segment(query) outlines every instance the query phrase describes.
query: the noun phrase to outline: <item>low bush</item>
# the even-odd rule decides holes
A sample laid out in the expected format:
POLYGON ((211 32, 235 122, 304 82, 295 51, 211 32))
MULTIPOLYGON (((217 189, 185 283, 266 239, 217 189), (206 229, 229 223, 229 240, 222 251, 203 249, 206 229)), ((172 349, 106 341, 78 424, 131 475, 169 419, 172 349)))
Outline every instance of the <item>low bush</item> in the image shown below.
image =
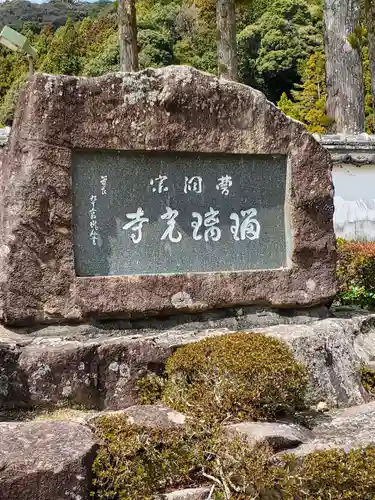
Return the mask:
POLYGON ((204 463, 200 447, 195 445, 196 437, 193 431, 182 432, 178 429, 174 430, 157 430, 140 427, 130 424, 125 415, 103 417, 96 425, 98 437, 106 444, 100 448, 93 466, 95 495, 97 499, 151 499, 153 494, 159 491, 163 491, 172 485, 176 487, 180 485, 194 483, 194 472, 198 464, 204 463))
POLYGON ((375 447, 369 447, 364 449, 351 450, 349 453, 336 449, 314 453, 305 457, 301 460, 293 456, 288 457, 284 467, 278 469, 276 476, 282 500, 374 500, 375 496, 375 447))
POLYGON ((361 381, 364 388, 369 394, 374 395, 375 395, 375 371, 365 366, 364 365, 361 369, 361 381))
POLYGON ((103 442, 93 466, 93 478, 94 490, 91 496, 99 500, 150 500, 169 489, 191 487, 201 484, 215 484, 215 498, 231 498, 234 492, 250 492, 255 494, 269 487, 272 475, 268 466, 272 451, 265 445, 258 446, 255 452, 244 440, 239 439, 228 442, 228 436, 218 427, 204 428, 197 422, 180 429, 153 429, 136 426, 130 423, 125 415, 104 416, 96 425, 96 432, 99 439, 103 442))
POLYGON ((139 403, 143 405, 155 404, 161 401, 164 386, 165 384, 165 379, 162 377, 154 373, 149 373, 141 378, 137 380, 138 398, 139 403))
POLYGON ((235 333, 210 338, 181 347, 169 359, 166 366, 167 379, 163 395, 165 402, 178 410, 206 420, 222 420, 230 418, 270 419, 279 414, 292 413, 303 405, 307 379, 305 368, 296 362, 287 345, 276 339, 259 334, 235 333))
POLYGON ((375 307, 375 242, 347 242, 339 238, 337 243, 338 255, 337 272, 339 292, 337 298, 338 302, 343 305, 357 305, 361 307, 375 307))
POLYGON ((353 450, 348 453, 335 449, 313 453, 303 458, 290 455, 284 455, 276 459, 268 446, 262 444, 253 449, 244 439, 230 440, 218 425, 206 430, 198 422, 192 422, 186 428, 170 430, 158 430, 140 427, 131 424, 124 415, 103 416, 96 424, 96 432, 102 443, 93 467, 93 490, 91 496, 98 500, 150 500, 165 492, 173 489, 203 485, 214 487, 211 498, 217 500, 247 500, 256 498, 262 500, 373 500, 375 496, 375 447, 353 450))

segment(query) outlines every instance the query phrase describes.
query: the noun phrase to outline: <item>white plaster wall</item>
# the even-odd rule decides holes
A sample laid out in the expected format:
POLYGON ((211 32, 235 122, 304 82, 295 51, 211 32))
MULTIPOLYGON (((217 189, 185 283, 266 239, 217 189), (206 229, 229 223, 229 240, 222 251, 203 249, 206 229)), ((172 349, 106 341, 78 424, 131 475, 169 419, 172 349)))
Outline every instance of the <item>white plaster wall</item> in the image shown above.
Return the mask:
POLYGON ((375 241, 375 165, 357 167, 349 165, 347 166, 339 166, 335 165, 333 171, 333 180, 335 188, 335 213, 334 220, 336 235, 338 237, 342 237, 349 240, 354 239, 362 239, 375 241))

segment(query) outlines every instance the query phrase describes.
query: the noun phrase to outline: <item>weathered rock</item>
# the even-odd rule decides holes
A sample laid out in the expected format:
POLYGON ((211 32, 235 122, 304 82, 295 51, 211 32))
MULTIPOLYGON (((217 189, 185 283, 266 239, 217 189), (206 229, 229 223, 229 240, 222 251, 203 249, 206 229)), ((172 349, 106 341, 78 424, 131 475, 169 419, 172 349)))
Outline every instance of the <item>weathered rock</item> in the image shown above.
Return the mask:
POLYGON ((29 394, 27 381, 27 377, 20 368, 18 363, 21 350, 18 347, 11 344, 0 343, 0 409, 14 408, 15 403, 21 407, 29 400, 29 394))
MULTIPOLYGON (((197 324, 190 330, 187 324, 167 330, 147 329, 142 330, 122 329, 106 325, 52 326, 32 333, 33 336, 16 334, 4 328, 0 332, 0 408, 41 407, 50 407, 76 405, 99 410, 112 410, 123 409, 137 404, 137 380, 148 372, 161 373, 167 360, 176 347, 212 336, 229 333, 230 329, 200 329, 197 324)), ((310 375, 310 404, 325 402, 331 406, 348 406, 368 401, 368 395, 363 389, 360 378, 360 365, 375 355, 375 344, 372 340, 375 330, 374 315, 365 314, 348 318, 333 318, 311 322, 305 325, 282 325, 252 330, 265 332, 283 340, 289 344, 297 359, 306 366, 310 375), (366 342, 366 351, 359 347, 366 342)))
POLYGON ((164 406, 142 405, 137 405, 129 408, 125 410, 131 423, 138 425, 147 427, 168 428, 181 427, 186 423, 186 419, 185 415, 170 408, 164 406))
MULTIPOLYGON (((371 363, 375 361, 375 315, 369 315, 361 321, 356 333, 357 333, 354 340, 354 345, 355 351, 358 356, 361 360, 363 364, 367 364, 371 363)), ((359 315, 359 312, 356 314, 359 315)))
POLYGON ((160 372, 171 352, 169 347, 163 348, 155 344, 150 338, 136 339, 125 337, 114 339, 106 337, 85 342, 63 340, 49 337, 36 339, 23 348, 18 360, 18 372, 25 375, 28 391, 28 405, 33 406, 45 407, 71 405, 79 405, 87 408, 108 409, 119 409, 134 405, 137 401, 138 390, 136 381, 150 370, 160 372))
POLYGON ((62 337, 45 336, 31 337, 16 335, 4 329, 0 333, 0 409, 25 408, 32 407, 49 408, 61 406, 79 406, 89 409, 122 409, 138 403, 138 391, 137 380, 149 372, 160 373, 173 348, 166 342, 163 344, 155 342, 152 335, 125 335, 126 332, 117 330, 113 332, 123 337, 113 337, 101 334, 97 327, 95 339, 82 332, 82 325, 74 328, 69 328, 70 338, 65 338, 64 329, 60 330, 62 337))
POLYGON ((329 408, 328 404, 324 401, 320 401, 322 402, 319 402, 316 408, 317 411, 322 413, 325 412, 329 411, 329 408))
POLYGON ((102 318, 106 319, 144 317, 258 304, 284 308, 305 307, 329 303, 335 293, 335 237, 333 229, 333 192, 330 156, 301 124, 285 116, 258 91, 235 82, 224 81, 188 67, 170 67, 131 74, 113 74, 94 79, 37 74, 29 83, 21 99, 3 161, 2 178, 0 248, 1 317, 7 324, 54 323, 102 318), (72 230, 72 189, 71 174, 72 152, 76 149, 101 149, 283 155, 288 157, 288 234, 292 235, 287 267, 249 272, 227 272, 79 278, 75 274, 72 230))
POLYGON ((0 500, 82 500, 88 498, 91 485, 91 466, 96 454, 97 445, 94 437, 89 429, 77 423, 50 421, 42 422, 14 423, 0 423, 0 500))
POLYGON ((100 393, 98 389, 98 361, 96 345, 88 343, 84 344, 72 341, 68 342, 50 339, 46 342, 40 339, 23 348, 18 361, 19 372, 26 374, 30 406, 49 407, 63 405, 78 405, 88 408, 100 408, 100 393))
POLYGON ((309 430, 295 424, 259 422, 242 422, 227 426, 227 430, 232 434, 236 435, 237 434, 244 437, 248 440, 250 445, 254 445, 263 442, 267 443, 276 451, 290 448, 294 448, 312 439, 313 435, 309 430))
POLYGON ((98 345, 97 350, 99 369, 99 373, 102 395, 102 408, 119 409, 128 407, 137 403, 138 388, 136 383, 138 379, 145 375, 148 371, 161 372, 166 361, 172 352, 169 346, 160 346, 156 344, 152 338, 126 339, 122 338, 108 339, 98 345))
POLYGON ((339 448, 348 451, 353 448, 365 447, 369 445, 375 445, 375 402, 365 404, 345 409, 331 414, 331 418, 315 427, 313 431, 315 437, 310 441, 301 445, 291 452, 299 456, 303 456, 311 453, 317 451, 334 448, 339 448))
MULTIPOLYGON (((265 333, 285 341, 291 348, 296 359, 306 367, 310 376, 309 397, 311 404, 326 401, 331 407, 338 406, 349 406, 363 403, 368 400, 368 396, 362 386, 360 378, 360 369, 362 360, 355 346, 356 340, 361 328, 366 327, 371 323, 370 318, 375 318, 374 314, 373 315, 355 316, 349 319, 332 318, 314 322, 308 325, 301 325, 289 326, 281 325, 268 328, 265 333)), ((375 353, 375 342, 373 348, 375 353)))
POLYGON ((163 429, 173 429, 183 427, 186 422, 186 418, 183 414, 165 406, 159 405, 136 405, 123 410, 111 411, 107 411, 87 416, 85 423, 94 429, 96 421, 104 416, 127 415, 129 423, 139 426, 150 428, 163 429))
POLYGON ((166 500, 207 500, 210 493, 210 488, 200 487, 202 488, 193 488, 175 491, 164 495, 163 498, 166 500))

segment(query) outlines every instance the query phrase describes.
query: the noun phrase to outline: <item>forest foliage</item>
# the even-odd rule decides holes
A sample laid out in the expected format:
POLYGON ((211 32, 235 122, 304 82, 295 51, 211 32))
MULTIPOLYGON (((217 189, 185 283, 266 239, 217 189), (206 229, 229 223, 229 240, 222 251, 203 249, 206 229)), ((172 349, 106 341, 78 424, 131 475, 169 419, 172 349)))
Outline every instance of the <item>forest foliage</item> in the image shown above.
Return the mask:
MULTIPOLYGON (((325 114, 326 89, 325 84, 322 10, 322 0, 239 0, 237 8, 237 37, 240 80, 262 91, 286 113, 305 123, 311 131, 323 133, 329 128, 330 120, 325 114)), ((46 73, 91 76, 97 76, 119 69, 119 49, 117 29, 117 4, 112 2, 80 3, 57 0, 42 4, 36 4, 21 0, 13 0, 0 4, 0 27, 7 23, 28 37, 38 52, 35 69, 46 73)), ((141 68, 166 66, 171 64, 190 65, 213 74, 217 73, 216 41, 215 0, 137 0, 137 9, 139 59, 141 68)), ((25 82, 27 75, 27 62, 23 56, 0 47, 0 123, 11 124, 19 89, 25 82)), ((361 47, 364 60, 366 93, 367 131, 372 131, 373 125, 371 106, 370 78, 365 36, 361 47)))

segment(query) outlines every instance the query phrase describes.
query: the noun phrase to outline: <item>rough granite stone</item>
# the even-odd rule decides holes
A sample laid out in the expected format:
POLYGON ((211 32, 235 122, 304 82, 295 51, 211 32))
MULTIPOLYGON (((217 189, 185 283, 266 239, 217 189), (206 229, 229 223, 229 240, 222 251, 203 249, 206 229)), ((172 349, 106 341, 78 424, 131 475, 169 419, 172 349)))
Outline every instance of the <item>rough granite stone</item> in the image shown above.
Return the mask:
POLYGON ((183 414, 165 406, 159 405, 136 405, 123 410, 101 412, 96 414, 86 416, 85 423, 94 429, 96 421, 104 416, 127 415, 129 423, 139 426, 150 428, 163 429, 171 429, 183 427, 186 422, 186 418, 183 414))
MULTIPOLYGON (((138 391, 136 381, 149 371, 160 373, 172 350, 166 346, 159 346, 150 338, 138 338, 122 337, 114 338, 102 336, 99 340, 69 341, 59 338, 38 338, 24 347, 18 359, 18 373, 26 376, 27 399, 23 406, 44 407, 67 406, 75 405, 96 409, 122 409, 136 404, 138 391)), ((12 399, 20 407, 24 399, 12 399)))
POLYGON ((30 400, 29 399, 29 394, 27 377, 20 368, 19 361, 21 350, 17 345, 14 345, 13 341, 8 338, 6 342, 0 341, 0 409, 14 408, 18 403, 22 408, 23 402, 30 400))
MULTIPOLYGON (((375 315, 366 315, 364 316, 354 316, 349 319, 331 318, 305 325, 280 325, 267 328, 265 334, 281 339, 290 346, 296 359, 306 367, 310 376, 309 393, 309 399, 312 404, 324 401, 331 407, 340 406, 349 406, 363 403, 368 400, 368 396, 362 385, 360 378, 360 369, 364 358, 359 355, 356 341, 361 329, 368 330, 368 335, 372 335, 374 325, 369 330, 369 324, 374 324, 375 315)), ((375 342, 372 349, 375 356, 375 342)), ((252 331, 265 331, 256 329, 252 331)))
MULTIPOLYGON (((0 408, 5 409, 28 407, 47 408, 72 405, 101 410, 120 410, 138 404, 137 380, 148 373, 161 374, 166 361, 177 347, 212 336, 227 334, 234 330, 227 328, 211 328, 201 329, 195 323, 190 331, 187 324, 181 327, 164 330, 128 330, 97 325, 51 326, 35 331, 30 335, 13 332, 4 328, 0 332, 0 408)), ((312 321, 307 324, 289 324, 256 329, 249 331, 262 332, 283 340, 290 346, 297 360, 306 366, 310 377, 309 402, 314 405, 324 402, 330 407, 350 406, 367 402, 369 396, 363 388, 360 379, 360 366, 375 358, 375 341, 373 342, 375 327, 375 315, 362 312, 350 318, 334 318, 312 321)))
POLYGON ((332 163, 328 153, 299 123, 285 116, 258 91, 238 83, 221 80, 188 67, 169 67, 130 74, 117 73, 94 79, 37 74, 29 83, 21 98, 11 135, 4 155, 0 191, 2 222, 0 229, 0 249, 1 319, 9 324, 52 323, 98 318, 129 318, 203 311, 212 309, 257 304, 283 308, 304 307, 329 303, 335 293, 335 238, 333 228, 333 188, 331 174, 332 163), (163 275, 77 278, 75 274, 72 235, 71 157, 73 149, 94 149, 145 150, 287 155, 289 168, 287 200, 291 252, 288 267, 274 270, 163 275))
POLYGON ((91 467, 96 455, 97 443, 91 431, 86 427, 79 424, 59 421, 45 421, 41 422, 15 423, 0 423, 0 500, 81 500, 88 499, 91 485, 91 467))
POLYGON ((354 448, 365 447, 369 445, 375 446, 375 401, 367 404, 351 407, 331 414, 331 418, 326 417, 326 421, 313 428, 315 438, 291 451, 298 456, 303 456, 318 451, 335 448, 340 448, 347 452, 354 448))
POLYGON ((206 488, 202 487, 200 488, 193 488, 178 490, 166 494, 161 497, 165 500, 208 500, 211 488, 206 488))
POLYGON ((298 425, 290 423, 283 423, 275 422, 271 423, 267 422, 242 422, 240 423, 232 424, 228 425, 226 429, 233 435, 237 434, 246 438, 247 441, 252 445, 262 442, 266 442, 276 451, 283 450, 296 447, 311 440, 313 436, 310 431, 298 425))

